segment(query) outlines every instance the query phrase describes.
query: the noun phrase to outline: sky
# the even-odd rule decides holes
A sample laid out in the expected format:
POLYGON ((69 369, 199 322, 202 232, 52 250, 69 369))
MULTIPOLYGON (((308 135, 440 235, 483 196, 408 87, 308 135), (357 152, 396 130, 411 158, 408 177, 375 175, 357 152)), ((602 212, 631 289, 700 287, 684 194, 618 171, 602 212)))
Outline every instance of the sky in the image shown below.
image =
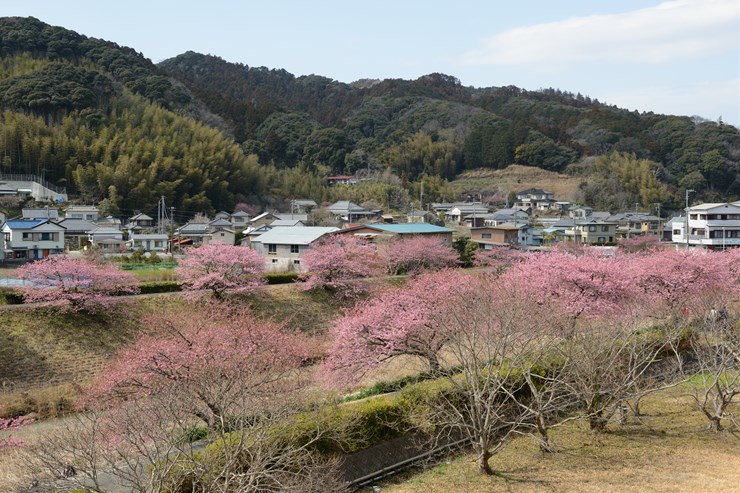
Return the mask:
POLYGON ((411 80, 436 71, 457 77, 463 85, 481 87, 514 85, 529 90, 551 87, 587 96, 628 110, 695 116, 740 126, 740 0, 475 0, 379 0, 360 2, 328 0, 132 0, 113 2, 98 0, 0 0, 0 16, 33 16, 47 23, 134 48, 155 63, 190 50, 218 56, 227 61, 286 70, 296 75, 317 74, 348 83, 360 79, 402 78, 411 80))

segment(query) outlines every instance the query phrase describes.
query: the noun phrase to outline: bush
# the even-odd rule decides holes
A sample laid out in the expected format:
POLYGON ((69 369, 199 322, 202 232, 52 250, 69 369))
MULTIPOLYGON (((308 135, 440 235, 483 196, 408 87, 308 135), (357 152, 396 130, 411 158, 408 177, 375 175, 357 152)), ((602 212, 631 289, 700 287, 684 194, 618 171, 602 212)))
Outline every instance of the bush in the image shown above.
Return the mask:
POLYGON ((11 305, 23 304, 23 297, 22 293, 10 288, 0 288, 0 304, 11 305))
POLYGON ((267 273, 263 275, 269 285, 294 283, 298 277, 298 273, 292 272, 282 272, 280 273, 267 273))
POLYGON ((139 284, 140 292, 142 294, 149 294, 171 292, 178 292, 182 290, 180 283, 176 281, 150 281, 148 282, 143 282, 139 284))

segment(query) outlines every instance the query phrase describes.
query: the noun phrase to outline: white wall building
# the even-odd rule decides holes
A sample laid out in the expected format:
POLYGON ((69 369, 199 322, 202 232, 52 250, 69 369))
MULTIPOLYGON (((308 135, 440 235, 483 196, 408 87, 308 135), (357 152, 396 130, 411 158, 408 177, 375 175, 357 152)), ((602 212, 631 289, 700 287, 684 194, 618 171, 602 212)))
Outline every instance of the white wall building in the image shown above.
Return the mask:
POLYGON ((2 244, 5 261, 20 261, 45 258, 51 255, 64 253, 65 228, 48 219, 22 219, 6 221, 2 227, 2 244))
POLYGON ((688 211, 688 236, 686 232, 686 221, 673 221, 672 241, 676 243, 715 250, 731 247, 740 247, 740 201, 731 203, 709 203, 690 207, 688 211))
POLYGON ((251 247, 253 248, 267 259, 267 269, 273 271, 302 271, 301 256, 309 249, 311 244, 326 234, 339 230, 334 227, 278 227, 268 231, 251 240, 251 247))

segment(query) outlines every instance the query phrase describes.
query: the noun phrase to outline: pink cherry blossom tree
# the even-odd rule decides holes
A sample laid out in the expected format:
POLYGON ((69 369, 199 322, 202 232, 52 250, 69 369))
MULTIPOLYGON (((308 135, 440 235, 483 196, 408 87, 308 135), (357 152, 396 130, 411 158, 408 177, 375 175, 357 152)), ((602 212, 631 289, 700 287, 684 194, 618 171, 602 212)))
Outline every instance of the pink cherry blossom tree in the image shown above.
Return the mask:
POLYGON ((302 286, 305 290, 316 289, 325 289, 334 293, 341 298, 352 298, 364 291, 363 286, 356 281, 371 276, 381 272, 379 257, 376 246, 352 235, 335 234, 321 240, 302 256, 302 264, 308 272, 301 278, 305 281, 302 286))
POLYGON ((550 252, 545 254, 532 255, 524 262, 516 264, 503 274, 501 282, 520 283, 527 285, 542 303, 551 305, 553 309, 564 310, 574 321, 580 317, 611 316, 629 316, 638 292, 637 284, 629 267, 630 259, 619 257, 610 257, 587 253, 576 256, 569 253, 550 252))
POLYGON ((445 323, 444 313, 452 294, 467 291, 469 284, 469 275, 456 270, 446 270, 419 276, 401 287, 389 288, 351 310, 337 322, 332 331, 333 342, 323 366, 329 383, 338 386, 350 383, 367 371, 396 356, 409 355, 422 359, 431 371, 440 371, 439 353, 449 338, 449 328, 445 323))
POLYGON ((27 264, 19 269, 19 278, 26 280, 28 284, 21 288, 25 302, 57 307, 64 311, 85 312, 89 313, 104 312, 113 308, 117 300, 112 296, 122 294, 135 294, 139 292, 137 279, 129 273, 121 271, 113 265, 95 262, 85 258, 75 258, 59 255, 27 264))
POLYGON ((219 243, 214 243, 196 248, 189 248, 185 250, 185 258, 179 262, 179 266, 176 270, 178 276, 183 282, 183 287, 188 290, 210 290, 215 298, 221 299, 227 291, 247 291, 265 283, 262 274, 265 270, 265 259, 256 251, 246 247, 227 245, 219 243))
POLYGON ((407 238, 397 238, 380 247, 380 255, 385 260, 387 272, 392 275, 405 274, 415 275, 427 270, 438 270, 456 266, 459 260, 457 252, 441 238, 432 236, 417 235, 407 238))
POLYGON ((494 272, 499 273, 503 272, 513 265, 524 261, 529 257, 527 253, 517 249, 506 246, 497 246, 490 249, 486 249, 480 248, 475 251, 474 256, 474 265, 480 267, 484 267, 488 268, 494 272))
POLYGON ((740 285, 733 273, 738 256, 730 252, 715 252, 699 250, 667 250, 655 252, 651 254, 633 257, 631 263, 630 275, 639 289, 641 298, 650 305, 653 317, 672 317, 674 321, 680 318, 701 317, 705 311, 710 310, 715 298, 738 293, 740 285))
POLYGON ((165 396, 170 400, 176 399, 180 408, 189 414, 200 419, 211 429, 228 429, 232 419, 245 412, 262 412, 269 406, 284 403, 285 399, 293 400, 306 383, 306 372, 299 371, 302 365, 316 354, 316 345, 304 335, 288 332, 274 322, 256 319, 247 307, 218 303, 200 306, 185 313, 163 313, 152 316, 146 322, 147 326, 156 327, 156 331, 143 336, 118 354, 115 360, 100 374, 91 390, 91 402, 116 403, 144 397, 165 396))
POLYGON ((663 249, 664 245, 660 243, 660 238, 656 235, 642 235, 636 237, 619 240, 618 245, 620 251, 627 253, 643 253, 645 254, 657 251, 663 249))

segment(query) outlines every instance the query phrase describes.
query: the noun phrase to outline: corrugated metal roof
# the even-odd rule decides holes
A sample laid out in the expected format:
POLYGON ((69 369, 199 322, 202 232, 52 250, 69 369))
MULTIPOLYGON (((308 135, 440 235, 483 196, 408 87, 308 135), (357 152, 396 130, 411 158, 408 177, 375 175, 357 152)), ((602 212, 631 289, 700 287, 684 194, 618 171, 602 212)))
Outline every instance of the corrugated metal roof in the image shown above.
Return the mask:
POLYGON ((363 226, 370 227, 397 234, 414 234, 437 233, 450 233, 454 231, 452 229, 438 226, 426 223, 411 223, 407 224, 368 224, 363 226))
POLYGON ((325 234, 338 231, 338 228, 332 227, 302 227, 282 227, 274 228, 264 233, 251 241, 265 244, 280 244, 307 245, 313 242, 325 234))

